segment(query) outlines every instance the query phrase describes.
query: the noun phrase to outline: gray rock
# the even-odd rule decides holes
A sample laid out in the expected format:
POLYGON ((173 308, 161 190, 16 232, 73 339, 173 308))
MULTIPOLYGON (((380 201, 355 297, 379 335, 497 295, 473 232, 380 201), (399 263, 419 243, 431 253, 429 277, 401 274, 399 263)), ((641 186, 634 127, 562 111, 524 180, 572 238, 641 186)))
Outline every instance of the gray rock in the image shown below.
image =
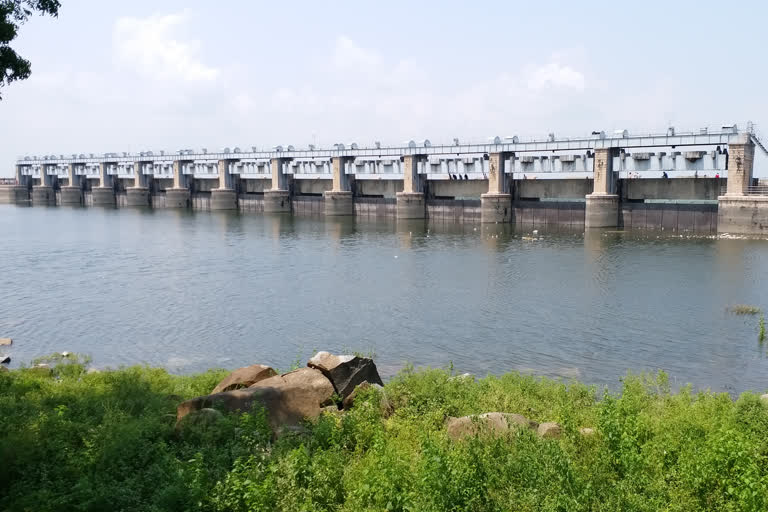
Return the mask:
POLYGON ((557 439, 561 436, 562 432, 562 428, 558 423, 552 422, 545 422, 540 424, 539 425, 537 431, 538 435, 543 438, 557 439))
POLYGON ((345 398, 342 403, 343 409, 350 409, 354 405, 354 401, 359 392, 363 390, 368 389, 372 387, 381 390, 384 388, 378 384, 372 384, 366 381, 357 385, 353 391, 345 398))
POLYGON ((237 389, 247 388, 263 380, 278 375, 273 368, 263 365, 257 364, 237 369, 233 371, 216 386, 211 393, 212 394, 229 391, 237 389))
POLYGON ((338 395, 344 400, 352 393, 357 386, 363 382, 384 386, 375 364, 372 359, 349 355, 338 356, 322 351, 310 359, 306 366, 319 370, 329 379, 338 395))
POLYGON ((7 364, 11 362, 11 360, 10 356, 4 355, 0 355, 0 364, 7 364))
POLYGON ((286 374, 265 379, 245 389, 240 389, 194 398, 181 403, 177 408, 177 420, 179 421, 192 412, 210 407, 229 412, 250 412, 254 406, 261 406, 266 410, 269 422, 274 432, 286 425, 299 425, 303 419, 315 419, 322 413, 324 406, 333 405, 334 390, 331 383, 320 371, 309 368, 303 368, 286 374))
POLYGON ((190 426, 210 426, 215 424, 225 417, 221 412, 212 408, 202 408, 187 415, 180 421, 177 422, 176 426, 177 430, 180 430, 190 426))
POLYGON ((488 435, 492 437, 498 437, 504 435, 513 429, 521 428, 535 430, 539 427, 538 423, 528 419, 522 415, 497 412, 491 412, 478 415, 473 415, 456 418, 451 416, 446 422, 446 431, 450 438, 455 440, 478 435, 488 435))

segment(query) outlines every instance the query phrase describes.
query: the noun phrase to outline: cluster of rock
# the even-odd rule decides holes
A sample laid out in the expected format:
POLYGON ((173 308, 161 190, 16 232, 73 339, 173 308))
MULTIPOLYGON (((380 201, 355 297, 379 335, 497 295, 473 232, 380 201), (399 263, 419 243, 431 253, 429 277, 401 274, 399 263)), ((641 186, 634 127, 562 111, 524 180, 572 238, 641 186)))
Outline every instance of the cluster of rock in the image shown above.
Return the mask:
MULTIPOLYGON (((4 365, 9 364, 11 360, 10 356, 0 354, 0 365, 4 365)), ((12 345, 12 338, 0 338, 0 346, 8 346, 12 345)), ((7 368, 4 366, 0 366, 0 371, 7 371, 7 368)))
MULTIPOLYGON (((446 421, 446 431, 449 437, 455 440, 482 435, 493 437, 499 437, 507 434, 514 429, 529 429, 537 433, 539 437, 546 439, 558 439, 562 433, 562 428, 557 422, 550 422, 538 423, 519 414, 495 412, 490 412, 482 414, 459 417, 449 417, 446 421)), ((591 428, 581 428, 580 433, 585 436, 593 435, 596 431, 591 428)))
POLYGON ((485 434, 491 436, 501 436, 513 429, 521 428, 536 431, 541 438, 556 438, 560 437, 562 430, 559 424, 552 422, 538 423, 519 414, 495 412, 490 412, 483 414, 448 418, 446 422, 446 429, 448 436, 455 440, 485 434))
POLYGON ((265 408, 272 431, 278 433, 284 428, 298 425, 305 419, 315 419, 324 411, 351 407, 357 390, 367 386, 383 386, 373 359, 348 355, 334 355, 327 352, 319 352, 309 360, 306 367, 279 375, 270 367, 258 364, 236 370, 219 383, 209 395, 194 398, 181 403, 177 409, 177 426, 195 417, 210 417, 221 412, 249 412, 256 406, 265 408))

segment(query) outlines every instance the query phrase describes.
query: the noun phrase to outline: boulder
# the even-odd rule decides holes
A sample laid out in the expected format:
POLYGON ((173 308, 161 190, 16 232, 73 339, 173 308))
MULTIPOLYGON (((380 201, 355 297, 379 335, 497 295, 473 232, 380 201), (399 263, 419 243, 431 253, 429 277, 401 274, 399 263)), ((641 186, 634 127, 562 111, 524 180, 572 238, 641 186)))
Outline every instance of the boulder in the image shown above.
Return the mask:
POLYGON ((543 438, 556 439, 560 437, 562 433, 562 428, 558 423, 552 422, 545 422, 538 425, 537 431, 538 435, 543 438))
POLYGON ((768 393, 760 396, 760 399, 763 404, 768 405, 768 393))
POLYGON ((254 406, 261 406, 266 410, 269 422, 275 432, 284 425, 298 425, 302 420, 318 418, 325 406, 332 405, 334 390, 332 384, 320 371, 310 368, 303 368, 286 374, 267 378, 247 388, 230 391, 194 398, 181 403, 177 409, 177 421, 181 420, 190 413, 205 408, 214 408, 221 411, 232 412, 238 411, 245 412, 251 411, 254 406))
POLYGON ((10 338, 0 338, 0 346, 8 346, 12 345, 12 339, 10 338))
POLYGON ((594 428, 584 427, 583 427, 579 429, 580 434, 586 437, 588 437, 593 436, 596 432, 594 428))
POLYGON ((274 376, 278 374, 273 369, 267 366, 257 364, 251 366, 240 368, 232 372, 226 377, 212 390, 211 394, 214 394, 238 389, 247 388, 261 381, 274 376))
POLYGON ((486 434, 495 437, 503 436, 512 429, 523 428, 534 430, 538 429, 538 423, 528 419, 522 415, 497 412, 491 412, 478 415, 473 415, 456 418, 451 416, 446 422, 446 430, 449 437, 455 440, 482 434, 486 434))
POLYGON ((0 355, 0 364, 7 364, 11 362, 11 360, 10 356, 4 355, 0 355))
POLYGON ((349 355, 334 355, 322 350, 310 359, 306 366, 321 371, 332 383, 336 392, 343 400, 349 396, 360 383, 367 382, 384 386, 379 375, 375 364, 372 359, 349 355))
POLYGON ((366 381, 364 381, 356 386, 352 392, 345 398, 343 400, 342 405, 343 409, 350 409, 354 405, 354 401, 359 392, 369 388, 374 387, 380 390, 384 388, 378 384, 372 384, 366 381))
POLYGON ((210 408, 203 408, 193 412, 185 416, 182 421, 177 422, 176 428, 179 430, 192 425, 199 426, 209 426, 214 424, 221 420, 224 416, 220 411, 210 408))

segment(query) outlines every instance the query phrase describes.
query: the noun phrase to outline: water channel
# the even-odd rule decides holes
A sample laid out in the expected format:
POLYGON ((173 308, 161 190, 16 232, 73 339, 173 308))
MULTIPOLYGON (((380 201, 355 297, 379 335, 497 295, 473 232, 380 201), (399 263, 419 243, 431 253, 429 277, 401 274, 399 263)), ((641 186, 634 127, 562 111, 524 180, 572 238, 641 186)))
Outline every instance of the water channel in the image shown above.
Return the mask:
POLYGON ((673 385, 693 384, 696 389, 736 392, 768 389, 768 345, 758 343, 758 317, 728 314, 726 308, 739 303, 768 307, 768 291, 761 279, 768 274, 768 241, 698 237, 656 232, 531 231, 502 225, 440 224, 315 217, 158 210, 0 206, 0 337, 14 338, 12 347, 2 347, 17 367, 40 355, 62 350, 92 355, 95 368, 146 363, 181 373, 216 367, 232 368, 258 362, 285 369, 317 350, 373 352, 382 375, 391 376, 406 364, 441 367, 453 364, 457 371, 484 375, 512 370, 615 387, 627 372, 666 370, 673 385))

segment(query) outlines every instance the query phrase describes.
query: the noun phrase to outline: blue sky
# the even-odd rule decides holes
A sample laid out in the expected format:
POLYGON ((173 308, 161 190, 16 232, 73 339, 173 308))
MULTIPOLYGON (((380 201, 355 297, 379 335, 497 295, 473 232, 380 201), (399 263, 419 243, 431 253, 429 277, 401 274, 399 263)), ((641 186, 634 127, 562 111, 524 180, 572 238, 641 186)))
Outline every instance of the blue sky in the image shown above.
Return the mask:
POLYGON ((32 62, 32 78, 4 88, 0 109, 0 175, 11 175, 17 155, 92 153, 188 148, 269 147, 279 144, 388 143, 425 138, 435 141, 484 140, 493 135, 581 135, 596 129, 659 133, 671 123, 680 131, 754 121, 759 130, 768 119, 766 67, 760 64, 767 42, 768 2, 749 1, 728 5, 718 2, 403 2, 222 2, 168 1, 94 2, 63 0, 59 19, 32 18, 13 46, 32 62))

